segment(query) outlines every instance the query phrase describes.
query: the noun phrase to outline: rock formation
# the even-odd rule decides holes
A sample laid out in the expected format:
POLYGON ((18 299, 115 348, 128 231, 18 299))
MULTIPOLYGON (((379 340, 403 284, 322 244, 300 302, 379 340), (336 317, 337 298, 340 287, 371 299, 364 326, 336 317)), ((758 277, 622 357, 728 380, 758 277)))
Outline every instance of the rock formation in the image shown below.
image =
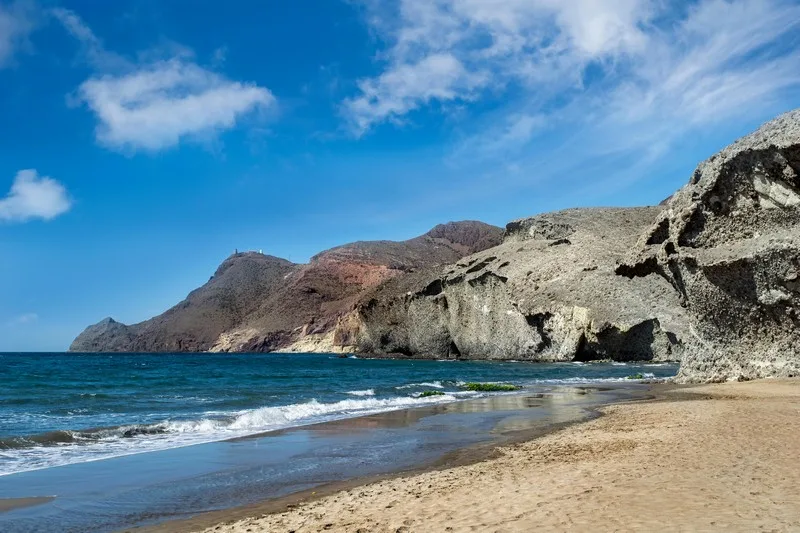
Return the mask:
POLYGON ((618 268, 619 273, 635 279, 661 278, 668 281, 690 314, 691 326, 679 375, 681 381, 714 381, 800 375, 800 339, 798 335, 800 304, 800 158, 800 113, 799 109, 779 117, 700 164, 688 184, 670 199, 665 210, 641 240, 636 254, 618 268))
POLYGON ((483 223, 468 221, 440 225, 420 237, 401 242, 384 241, 352 243, 317 254, 307 265, 298 265, 282 259, 257 253, 237 253, 225 260, 208 283, 194 291, 182 302, 159 316, 138 324, 127 326, 108 319, 88 328, 75 339, 69 350, 83 352, 111 351, 169 352, 306 350, 329 351, 335 350, 333 330, 343 316, 352 309, 364 291, 394 277, 419 269, 453 262, 466 255, 499 244, 503 230, 483 223))
POLYGON ((134 337, 130 327, 116 321, 109 317, 89 327, 74 340, 70 349, 71 351, 92 352, 104 351, 113 352, 124 351, 128 349, 133 341, 134 337))
POLYGON ((680 357, 681 340, 688 330, 685 314, 670 284, 661 277, 627 279, 614 273, 619 263, 661 212, 661 208, 575 209, 519 220, 508 224, 503 244, 467 257, 449 267, 392 280, 375 289, 357 306, 354 334, 358 351, 429 358, 504 359, 559 361, 607 359, 626 360, 674 360, 680 357))

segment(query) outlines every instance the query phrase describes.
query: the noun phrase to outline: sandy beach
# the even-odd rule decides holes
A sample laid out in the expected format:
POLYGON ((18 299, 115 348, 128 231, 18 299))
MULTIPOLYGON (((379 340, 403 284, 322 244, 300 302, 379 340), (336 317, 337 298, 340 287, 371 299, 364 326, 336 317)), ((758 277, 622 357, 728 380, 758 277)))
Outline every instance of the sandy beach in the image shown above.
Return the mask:
POLYGON ((644 403, 622 404, 602 408, 602 417, 566 428, 536 440, 501 448, 497 457, 475 464, 380 481, 291 505, 283 511, 211 526, 205 532, 226 533, 332 531, 336 532, 527 531, 540 530, 563 531, 791 531, 800 529, 800 444, 796 426, 800 412, 800 380, 769 381, 713 385, 663 391, 662 399, 644 403))

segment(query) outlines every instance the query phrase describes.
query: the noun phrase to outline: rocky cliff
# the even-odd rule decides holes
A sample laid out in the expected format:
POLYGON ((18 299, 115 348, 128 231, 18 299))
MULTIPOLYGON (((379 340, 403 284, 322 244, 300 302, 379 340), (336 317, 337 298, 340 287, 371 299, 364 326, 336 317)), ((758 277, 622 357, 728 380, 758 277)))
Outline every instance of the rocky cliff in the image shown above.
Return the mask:
POLYGON ((580 209, 548 214, 509 223, 502 245, 465 258, 451 267, 396 279, 377 287, 360 303, 346 327, 358 350, 415 357, 483 358, 543 360, 634 359, 682 359, 679 382, 800 376, 800 230, 800 109, 777 118, 699 165, 688 184, 657 207, 637 209, 580 209))
POLYGON ((663 277, 629 278, 615 274, 619 263, 661 212, 659 207, 616 209, 576 209, 542 215, 509 223, 501 245, 464 258, 452 266, 395 279, 378 287, 361 301, 349 325, 358 351, 416 357, 471 359, 511 359, 545 361, 580 361, 600 359, 633 360, 678 360, 688 328, 685 313, 671 285, 663 277))
POLYGON ((420 237, 399 243, 386 241, 354 243, 316 255, 307 266, 255 254, 241 254, 228 259, 210 281, 164 315, 130 327, 108 319, 87 329, 74 343, 71 350, 218 351, 351 351, 388 356, 466 359, 515 359, 536 361, 635 360, 681 360, 680 381, 714 381, 800 375, 800 230, 800 110, 781 116, 699 165, 687 185, 656 207, 605 209, 573 209, 509 222, 501 241, 501 229, 478 223, 450 223, 420 237))
POLYGON ((618 271, 632 279, 666 279, 689 313, 691 326, 679 375, 681 381, 714 381, 800 375, 800 338, 798 332, 800 305, 800 115, 799 110, 781 116, 699 165, 688 184, 671 198, 659 218, 642 237, 635 253, 618 271))
POLYGON ((300 265, 278 258, 256 253, 235 254, 225 260, 208 283, 189 294, 186 299, 161 315, 130 327, 108 318, 88 328, 75 339, 69 350, 82 352, 115 351, 166 352, 300 350, 315 346, 319 352, 334 350, 334 329, 344 314, 352 310, 363 292, 387 280, 416 270, 453 262, 464 256, 498 244, 502 236, 502 229, 479 222, 467 221, 439 225, 420 237, 400 242, 384 241, 352 243, 317 254, 308 264, 300 265))

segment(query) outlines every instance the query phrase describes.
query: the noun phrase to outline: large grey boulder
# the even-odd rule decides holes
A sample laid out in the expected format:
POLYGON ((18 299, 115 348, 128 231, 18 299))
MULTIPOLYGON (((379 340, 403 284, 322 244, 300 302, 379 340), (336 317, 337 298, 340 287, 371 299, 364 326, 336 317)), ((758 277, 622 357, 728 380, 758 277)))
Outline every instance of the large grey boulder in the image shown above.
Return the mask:
POLYGON ((672 197, 660 217, 639 242, 636 252, 617 272, 635 279, 661 278, 668 281, 691 316, 691 327, 678 379, 682 381, 717 381, 800 375, 800 338, 798 334, 800 302, 800 109, 779 117, 699 165, 689 183, 672 197))

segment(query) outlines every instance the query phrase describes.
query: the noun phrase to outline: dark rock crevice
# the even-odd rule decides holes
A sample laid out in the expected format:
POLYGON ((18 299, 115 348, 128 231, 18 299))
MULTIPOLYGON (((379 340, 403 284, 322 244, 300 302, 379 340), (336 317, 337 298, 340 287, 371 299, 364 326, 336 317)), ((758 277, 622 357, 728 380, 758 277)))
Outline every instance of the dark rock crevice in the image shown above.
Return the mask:
POLYGON ((660 270, 657 258, 655 256, 651 256, 637 263, 631 264, 620 264, 615 269, 615 274, 626 277, 631 279, 635 277, 645 277, 651 274, 660 272, 660 270))
POLYGON ((536 333, 540 340, 535 348, 536 351, 540 353, 551 348, 553 346, 552 335, 552 331, 549 327, 549 322, 553 317, 552 313, 547 312, 524 316, 527 323, 536 333))
POLYGON ((469 274, 477 272, 482 270, 494 261, 496 260, 496 257, 487 257, 470 267, 466 270, 465 274, 469 274))
POLYGON ((468 284, 473 287, 489 284, 490 280, 495 280, 500 283, 504 284, 508 282, 508 278, 491 271, 486 271, 478 276, 467 281, 468 284))

